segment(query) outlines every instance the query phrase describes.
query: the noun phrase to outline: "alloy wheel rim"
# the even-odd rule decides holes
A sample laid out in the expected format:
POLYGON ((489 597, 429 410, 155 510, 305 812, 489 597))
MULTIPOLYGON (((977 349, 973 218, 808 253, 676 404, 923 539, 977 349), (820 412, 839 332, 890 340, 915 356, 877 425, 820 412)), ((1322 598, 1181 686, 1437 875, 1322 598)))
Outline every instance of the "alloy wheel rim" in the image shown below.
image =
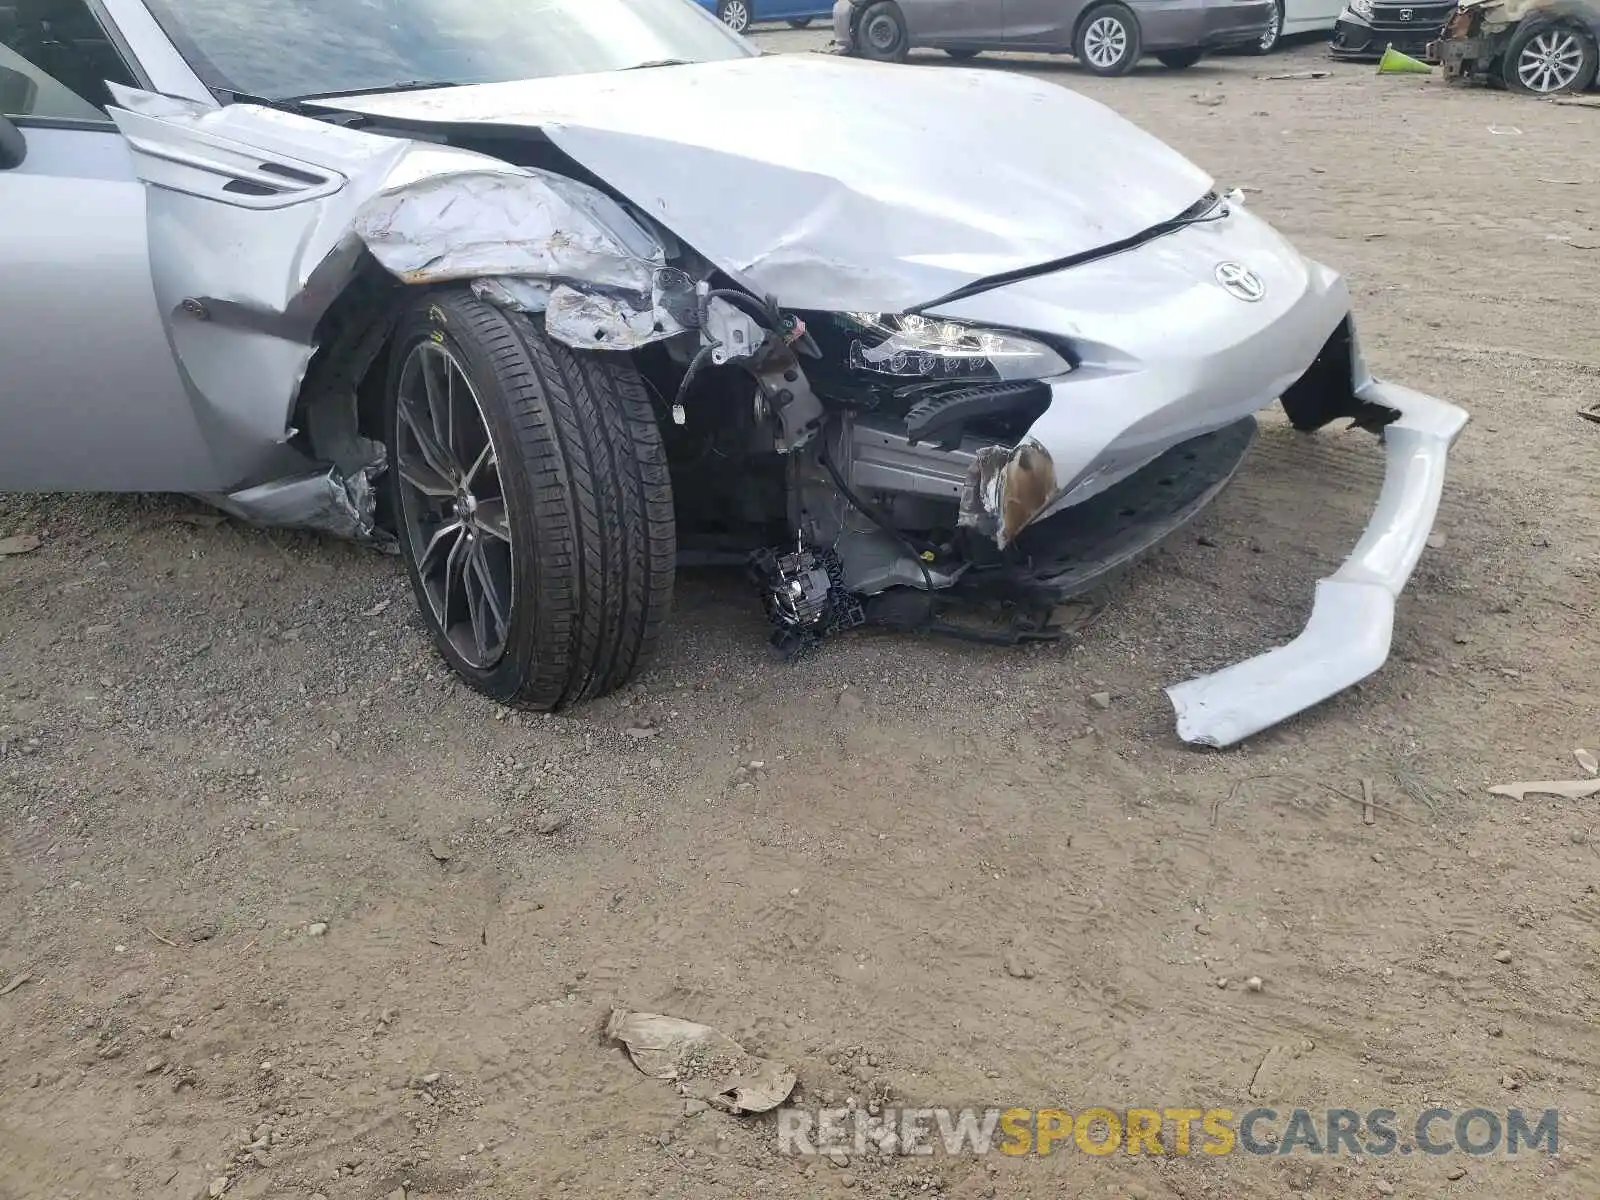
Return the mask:
POLYGON ((398 430, 396 456, 402 523, 432 616, 460 658, 476 669, 489 669, 505 655, 515 597, 511 532, 496 448, 475 389, 455 355, 443 344, 424 340, 411 349, 402 366, 397 387, 398 430))
POLYGON ((1085 35, 1085 49, 1087 57, 1093 65, 1103 68, 1109 68, 1119 63, 1126 53, 1128 39, 1126 31, 1119 20, 1109 17, 1100 17, 1091 23, 1085 35))
POLYGON ((893 20, 886 16, 877 16, 870 22, 866 32, 869 44, 879 51, 891 51, 898 42, 898 31, 893 20))
POLYGON ((1269 20, 1269 24, 1261 39, 1260 46, 1262 50, 1271 50, 1276 44, 1279 37, 1281 22, 1281 17, 1278 9, 1274 5, 1269 20))
POLYGON ((1518 60, 1517 69, 1519 80, 1531 91, 1545 93, 1562 90, 1571 86, 1577 78, 1583 62, 1583 49, 1575 35, 1566 30, 1551 30, 1536 35, 1524 48, 1518 60))
POLYGON ((731 28, 738 32, 743 32, 749 24, 749 12, 747 6, 739 0, 728 0, 723 9, 723 21, 731 28))

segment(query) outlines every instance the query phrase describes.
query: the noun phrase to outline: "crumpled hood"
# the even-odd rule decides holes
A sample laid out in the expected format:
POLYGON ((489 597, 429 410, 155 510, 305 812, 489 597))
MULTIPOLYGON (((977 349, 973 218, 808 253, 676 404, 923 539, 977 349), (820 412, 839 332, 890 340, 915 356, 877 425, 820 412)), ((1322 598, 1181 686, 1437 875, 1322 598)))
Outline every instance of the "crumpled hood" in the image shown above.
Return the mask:
POLYGON ((978 279, 1098 248, 1176 216, 1204 195, 1213 181, 1187 160, 1104 106, 1061 86, 1011 74, 972 69, 878 65, 824 55, 782 55, 692 65, 353 98, 329 106, 410 122, 539 128, 559 148, 736 279, 792 308, 898 312, 978 279))

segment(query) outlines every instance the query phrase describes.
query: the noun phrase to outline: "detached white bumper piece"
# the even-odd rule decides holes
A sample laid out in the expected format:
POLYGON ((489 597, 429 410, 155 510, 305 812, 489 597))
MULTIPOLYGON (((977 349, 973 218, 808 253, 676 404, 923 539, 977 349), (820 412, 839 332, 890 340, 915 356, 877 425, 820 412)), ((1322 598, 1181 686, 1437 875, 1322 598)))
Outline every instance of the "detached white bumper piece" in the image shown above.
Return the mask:
POLYGON ((1356 547, 1338 571, 1317 583, 1313 612, 1303 632, 1289 644, 1216 672, 1165 689, 1177 715, 1177 733, 1185 742, 1220 748, 1230 746, 1337 694, 1378 670, 1390 654, 1396 601, 1419 561, 1434 522, 1442 491, 1449 449, 1469 419, 1460 407, 1400 386, 1373 380, 1356 391, 1359 399, 1401 412, 1381 433, 1386 453, 1385 478, 1372 519, 1356 547))

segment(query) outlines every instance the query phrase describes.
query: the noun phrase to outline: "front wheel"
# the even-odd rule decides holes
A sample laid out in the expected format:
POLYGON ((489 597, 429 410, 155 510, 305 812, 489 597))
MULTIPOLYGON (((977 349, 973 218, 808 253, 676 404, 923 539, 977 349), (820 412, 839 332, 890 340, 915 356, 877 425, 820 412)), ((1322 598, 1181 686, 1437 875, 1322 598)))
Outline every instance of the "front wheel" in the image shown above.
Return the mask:
POLYGON ((742 34, 748 30, 752 17, 748 0, 718 0, 717 15, 730 29, 742 34))
POLYGON ((909 54, 910 40, 902 11, 894 0, 878 0, 865 9, 858 20, 854 40, 857 54, 862 58, 882 62, 903 62, 909 54))
POLYGON ((1595 40, 1583 29, 1568 25, 1525 26, 1513 36, 1504 54, 1502 62, 1502 76, 1509 89, 1529 94, 1546 95, 1586 90, 1596 79, 1597 53, 1595 40))
POLYGON ((1177 70, 1187 69, 1197 64, 1203 58, 1203 50, 1196 48, 1159 52, 1155 56, 1162 65, 1170 69, 1177 70))
POLYGON ((1075 57, 1093 73, 1103 76, 1122 76, 1133 70, 1141 54, 1141 36, 1137 21, 1132 12, 1121 4, 1111 3, 1093 9, 1085 19, 1079 30, 1075 45, 1075 57))
POLYGON ((502 703, 550 710, 613 691, 641 670, 652 654, 670 604, 675 562, 675 529, 667 460, 646 387, 626 354, 578 353, 546 338, 538 321, 480 302, 464 288, 424 292, 398 322, 389 371, 386 422, 389 472, 401 550, 424 622, 448 664, 473 688, 502 703))
POLYGON ((1269 23, 1258 42, 1248 47, 1247 54, 1264 55, 1275 52, 1281 43, 1284 17, 1283 0, 1276 0, 1269 18, 1269 23))

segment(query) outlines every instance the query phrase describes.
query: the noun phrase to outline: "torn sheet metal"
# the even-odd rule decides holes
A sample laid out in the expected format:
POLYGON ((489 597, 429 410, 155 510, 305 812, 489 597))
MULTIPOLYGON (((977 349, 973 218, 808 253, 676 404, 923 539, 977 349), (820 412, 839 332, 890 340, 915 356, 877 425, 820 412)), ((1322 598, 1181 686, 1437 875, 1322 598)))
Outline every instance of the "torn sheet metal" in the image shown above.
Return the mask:
POLYGON ((347 474, 334 469, 271 482, 223 496, 202 497, 216 507, 248 523, 264 526, 307 529, 361 541, 372 537, 375 529, 376 497, 373 480, 384 469, 381 463, 347 474))
POLYGON ((1227 747, 1329 698, 1372 674, 1384 664, 1390 651, 1396 602, 1421 556, 1440 502, 1449 449, 1467 422, 1468 414, 1453 404, 1392 384, 1372 380, 1357 389, 1358 400, 1396 410, 1402 415, 1384 428, 1385 478, 1373 516, 1353 552, 1336 573, 1318 582, 1311 617, 1302 633, 1286 645, 1220 671, 1166 689, 1177 715, 1179 737, 1188 742, 1215 747, 1227 747))
POLYGON ((649 298, 656 270, 666 265, 664 245, 614 201, 594 189, 552 172, 497 163, 493 168, 450 172, 393 183, 363 205, 353 224, 356 233, 383 267, 408 284, 424 284, 486 276, 516 276, 591 283, 649 298))
POLYGON ((542 313, 548 308, 554 285, 545 280, 507 278, 475 278, 470 285, 473 292, 479 299, 503 308, 528 314, 542 313))

